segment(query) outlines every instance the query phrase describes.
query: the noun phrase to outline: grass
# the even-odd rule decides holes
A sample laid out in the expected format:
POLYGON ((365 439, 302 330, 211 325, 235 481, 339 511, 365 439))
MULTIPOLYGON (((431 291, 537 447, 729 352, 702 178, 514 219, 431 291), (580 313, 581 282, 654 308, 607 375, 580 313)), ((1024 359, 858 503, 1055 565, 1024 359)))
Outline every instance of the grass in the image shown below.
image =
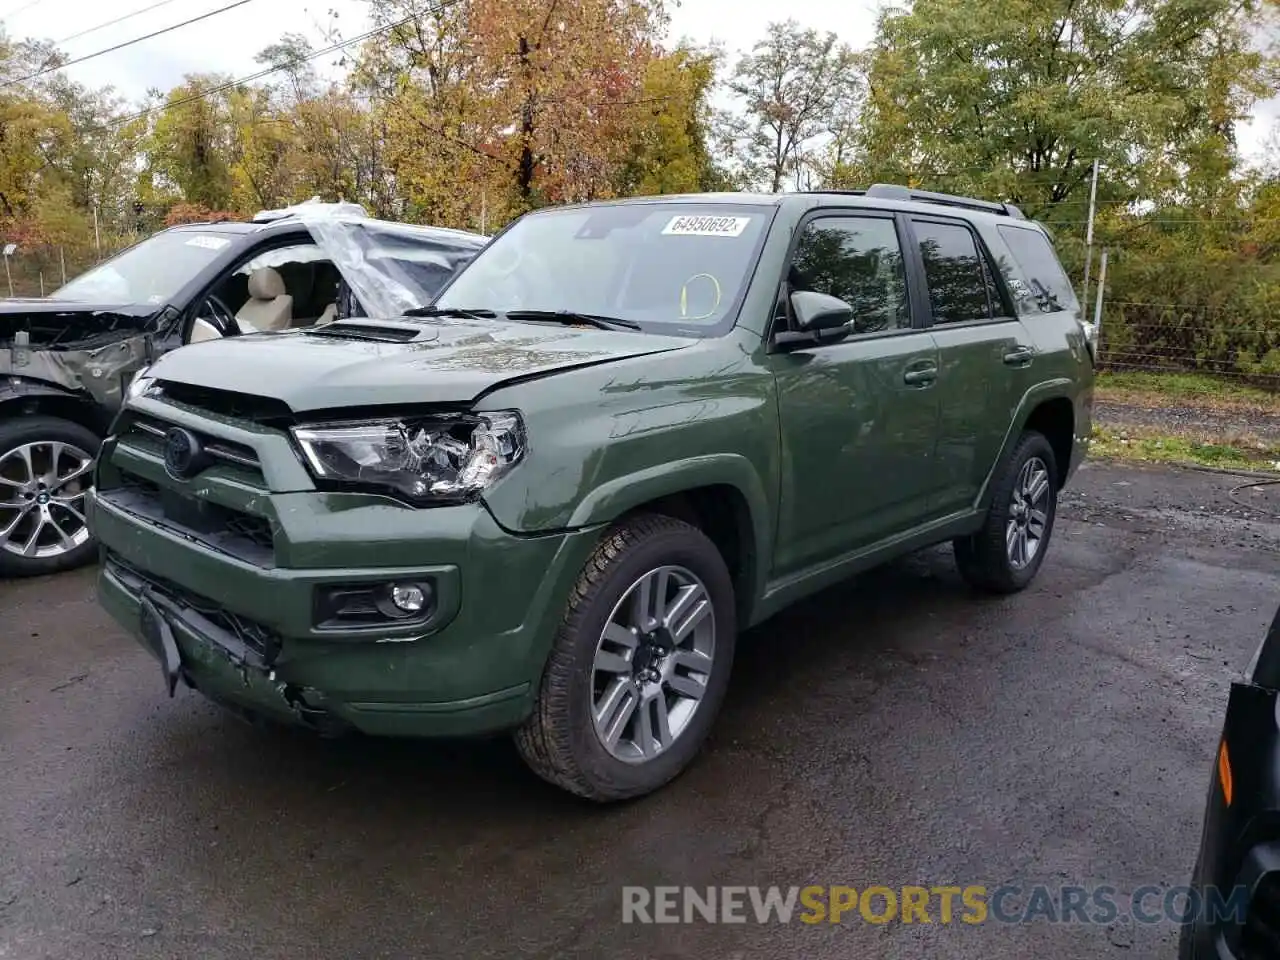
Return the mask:
POLYGON ((1146 462, 1192 464, 1230 470, 1274 471, 1280 476, 1280 447, 1255 441, 1236 440, 1231 443, 1161 435, 1157 432, 1134 427, 1119 429, 1094 426, 1090 455, 1099 458, 1134 460, 1146 462))
POLYGON ((1226 378, 1200 373, 1161 373, 1137 371, 1101 372, 1097 378, 1095 392, 1097 399, 1135 406, 1160 407, 1172 404, 1182 404, 1218 410, 1247 409, 1280 414, 1280 393, 1226 378))

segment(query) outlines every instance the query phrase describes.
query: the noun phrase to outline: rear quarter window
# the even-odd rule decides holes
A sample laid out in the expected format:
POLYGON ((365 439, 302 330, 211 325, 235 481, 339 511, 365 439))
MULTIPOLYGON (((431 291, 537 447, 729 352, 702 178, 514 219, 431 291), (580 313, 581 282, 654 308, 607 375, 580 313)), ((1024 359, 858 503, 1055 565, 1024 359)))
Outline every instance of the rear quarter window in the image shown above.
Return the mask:
POLYGON ((1038 230, 1000 225, 999 232, 1007 247, 1013 263, 1001 261, 1000 269, 1013 296, 1018 313, 1023 316, 1078 310, 1079 304, 1069 281, 1048 238, 1038 230))

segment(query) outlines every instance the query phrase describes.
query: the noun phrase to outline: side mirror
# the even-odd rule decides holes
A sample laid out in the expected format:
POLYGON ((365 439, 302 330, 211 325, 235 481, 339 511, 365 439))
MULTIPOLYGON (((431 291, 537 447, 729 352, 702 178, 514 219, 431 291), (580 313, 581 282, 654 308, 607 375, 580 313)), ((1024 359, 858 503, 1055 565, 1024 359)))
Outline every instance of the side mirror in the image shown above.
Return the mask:
POLYGON ((812 291, 795 291, 790 296, 791 309, 799 330, 779 332, 774 338, 774 345, 784 350, 817 343, 830 342, 842 339, 851 332, 855 311, 850 304, 836 297, 812 291))
POLYGON ((800 329, 804 331, 829 330, 846 326, 853 321, 854 311, 852 306, 839 298, 812 291, 798 291, 791 294, 790 298, 793 314, 800 329))

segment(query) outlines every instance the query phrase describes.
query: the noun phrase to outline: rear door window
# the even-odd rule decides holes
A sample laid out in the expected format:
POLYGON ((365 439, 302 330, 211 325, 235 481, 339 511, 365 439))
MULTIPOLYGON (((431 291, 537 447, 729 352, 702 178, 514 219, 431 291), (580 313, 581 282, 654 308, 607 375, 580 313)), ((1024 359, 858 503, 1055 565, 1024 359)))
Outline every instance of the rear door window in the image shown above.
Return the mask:
POLYGON ((1038 230, 1001 225, 999 231, 1013 259, 1014 264, 1001 264, 1020 316, 1078 310, 1079 305, 1069 280, 1046 236, 1038 230))

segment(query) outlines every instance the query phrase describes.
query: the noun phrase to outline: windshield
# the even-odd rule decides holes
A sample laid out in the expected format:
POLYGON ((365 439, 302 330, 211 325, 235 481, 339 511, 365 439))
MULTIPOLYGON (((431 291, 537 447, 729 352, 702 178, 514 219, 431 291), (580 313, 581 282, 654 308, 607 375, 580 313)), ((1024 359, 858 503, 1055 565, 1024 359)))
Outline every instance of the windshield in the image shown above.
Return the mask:
POLYGON ((233 242, 230 237, 211 232, 176 231, 156 234, 74 279, 49 295, 54 299, 107 304, 162 304, 170 302, 192 279, 233 242))
POLYGON ((639 323, 644 329, 670 334, 707 335, 731 324, 774 209, 768 206, 719 204, 627 203, 528 214, 496 239, 465 268, 434 304, 439 308, 568 312, 614 317, 639 323))

